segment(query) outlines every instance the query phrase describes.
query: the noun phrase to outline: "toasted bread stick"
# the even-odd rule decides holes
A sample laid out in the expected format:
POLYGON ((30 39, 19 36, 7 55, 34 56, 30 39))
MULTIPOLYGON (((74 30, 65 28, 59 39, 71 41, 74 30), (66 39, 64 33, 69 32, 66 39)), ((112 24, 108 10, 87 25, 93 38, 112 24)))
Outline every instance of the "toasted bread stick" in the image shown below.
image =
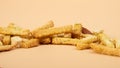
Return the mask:
POLYGON ((104 33, 100 33, 99 35, 98 33, 98 37, 103 44, 108 47, 115 48, 115 47, 113 43, 104 33))
POLYGON ((49 21, 44 25, 32 31, 32 35, 33 34, 40 30, 47 29, 53 27, 54 27, 54 22, 51 20, 49 21))
POLYGON ((108 47, 100 44, 97 44, 93 43, 95 44, 90 44, 90 45, 94 52, 107 55, 115 56, 119 56, 120 58, 120 49, 108 47))
MULTIPOLYGON (((44 25, 32 31, 32 33, 33 35, 39 31, 42 30, 54 27, 54 22, 51 20, 49 21, 44 25)), ((51 43, 51 38, 42 38, 41 40, 40 38, 40 43, 45 44, 51 43)))
POLYGON ((54 28, 51 28, 37 31, 33 36, 36 38, 42 38, 50 36, 57 34, 64 33, 68 33, 72 32, 72 26, 70 25, 66 26, 54 28))
POLYGON ((21 47, 24 48, 28 48, 35 47, 39 45, 39 40, 37 39, 31 39, 29 40, 23 41, 23 43, 21 43, 21 47))
POLYGON ((30 32, 31 31, 27 29, 23 29, 19 27, 17 27, 17 26, 13 24, 9 24, 8 27, 0 27, 0 32, 1 34, 12 35, 25 36, 29 36, 30 32))
POLYGON ((80 24, 74 24, 72 35, 73 38, 80 38, 80 36, 82 32, 82 25, 80 24))
POLYGON ((2 43, 3 41, 3 45, 10 45, 11 41, 11 37, 9 35, 5 35, 3 38, 2 43))
POLYGON ((6 45, 4 46, 0 46, 0 51, 6 51, 11 50, 16 46, 14 45, 6 45))

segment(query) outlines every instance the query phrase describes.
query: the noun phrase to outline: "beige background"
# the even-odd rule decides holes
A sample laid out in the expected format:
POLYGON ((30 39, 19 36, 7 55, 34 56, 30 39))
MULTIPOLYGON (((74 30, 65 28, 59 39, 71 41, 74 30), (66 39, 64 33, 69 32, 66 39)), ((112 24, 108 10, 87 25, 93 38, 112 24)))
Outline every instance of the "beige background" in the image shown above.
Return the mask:
MULTIPOLYGON (((18 25, 25 28, 33 29, 42 25, 47 22, 47 21, 52 20, 55 22, 55 26, 60 26, 77 23, 82 23, 82 25, 93 31, 95 31, 104 30, 106 34, 107 34, 112 38, 120 39, 120 30, 119 32, 120 26, 120 1, 118 0, 0 0, 0 26, 6 26, 8 23, 13 22, 18 25)), ((48 46, 44 45, 46 46, 41 46, 33 48, 27 49, 17 49, 12 51, 6 52, 0 52, 0 67, 5 68, 81 68, 108 68, 119 68, 120 63, 120 59, 119 57, 115 57, 103 55, 101 55, 94 53, 90 50, 88 50, 80 51, 76 50, 74 46, 57 46, 51 45, 53 46, 48 46)))

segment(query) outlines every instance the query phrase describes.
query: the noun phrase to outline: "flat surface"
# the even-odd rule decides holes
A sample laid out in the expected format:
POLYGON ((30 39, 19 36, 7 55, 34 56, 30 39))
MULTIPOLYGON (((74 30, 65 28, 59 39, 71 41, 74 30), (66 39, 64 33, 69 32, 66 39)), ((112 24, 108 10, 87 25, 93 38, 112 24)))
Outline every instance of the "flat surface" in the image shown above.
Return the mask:
POLYGON ((6 52, 0 53, 0 63, 1 67, 6 68, 105 68, 103 67, 108 68, 119 68, 120 60, 120 58, 118 57, 109 56, 98 54, 95 53, 90 50, 83 50, 85 51, 76 50, 74 46, 67 46, 63 45, 65 46, 55 45, 57 46, 53 45, 43 45, 38 47, 27 49, 18 49, 6 52))
MULTIPOLYGON (((13 22, 18 25, 24 28, 34 29, 44 24, 49 20, 53 20, 55 24, 55 26, 61 26, 68 25, 76 23, 80 23, 92 31, 95 31, 104 30, 106 34, 110 36, 111 38, 120 39, 120 30, 119 32, 120 26, 120 1, 118 0, 0 0, 0 26, 6 26, 8 23, 13 22)), ((93 52, 90 50, 82 50, 84 51, 76 50, 75 46, 55 45, 40 45, 40 46, 28 49, 16 49, 11 51, 5 52, 0 52, 0 67, 5 68, 119 68, 120 62, 120 58, 118 57, 109 56, 105 55, 97 54, 93 52)))

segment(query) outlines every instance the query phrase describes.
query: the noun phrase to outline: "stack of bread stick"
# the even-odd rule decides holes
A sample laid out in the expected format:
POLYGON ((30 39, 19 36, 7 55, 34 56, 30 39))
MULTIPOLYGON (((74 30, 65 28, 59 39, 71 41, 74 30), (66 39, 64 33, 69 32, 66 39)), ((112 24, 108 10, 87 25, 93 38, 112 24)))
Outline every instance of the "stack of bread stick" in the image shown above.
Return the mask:
POLYGON ((87 29, 81 25, 83 24, 77 23, 73 25, 69 25, 58 27, 54 27, 54 22, 50 20, 49 22, 44 25, 41 26, 37 28, 32 31, 31 31, 28 29, 24 29, 18 26, 13 23, 10 23, 8 26, 4 27, 0 27, 0 51, 6 51, 18 48, 30 48, 38 46, 44 44, 50 44, 67 45, 71 45, 75 46, 78 50, 90 49, 97 53, 109 55, 116 56, 120 56, 120 41, 118 40, 112 39, 107 36, 103 31, 97 32, 92 32, 87 29))

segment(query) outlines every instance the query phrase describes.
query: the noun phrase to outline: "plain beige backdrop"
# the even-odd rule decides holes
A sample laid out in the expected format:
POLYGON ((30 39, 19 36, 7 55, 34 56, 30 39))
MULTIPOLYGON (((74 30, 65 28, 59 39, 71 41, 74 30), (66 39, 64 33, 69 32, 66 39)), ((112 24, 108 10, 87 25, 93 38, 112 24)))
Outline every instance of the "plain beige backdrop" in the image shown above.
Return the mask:
MULTIPOLYGON (((28 28, 32 30, 33 29, 38 27, 50 20, 53 20, 55 24, 55 26, 60 26, 77 23, 81 23, 82 25, 86 27, 92 31, 95 31, 104 30, 106 34, 110 36, 111 38, 120 39, 120 33, 119 28, 120 30, 120 0, 0 0, 0 26, 5 26, 12 22, 24 28, 28 28)), ((5 68, 119 68, 120 63, 120 59, 119 57, 115 57, 103 55, 101 55, 94 53, 90 50, 88 50, 80 51, 76 50, 74 46, 57 46, 51 45, 53 46, 48 46, 44 45, 46 46, 41 46, 29 49, 17 49, 12 51, 0 53, 0 67, 5 68)))

